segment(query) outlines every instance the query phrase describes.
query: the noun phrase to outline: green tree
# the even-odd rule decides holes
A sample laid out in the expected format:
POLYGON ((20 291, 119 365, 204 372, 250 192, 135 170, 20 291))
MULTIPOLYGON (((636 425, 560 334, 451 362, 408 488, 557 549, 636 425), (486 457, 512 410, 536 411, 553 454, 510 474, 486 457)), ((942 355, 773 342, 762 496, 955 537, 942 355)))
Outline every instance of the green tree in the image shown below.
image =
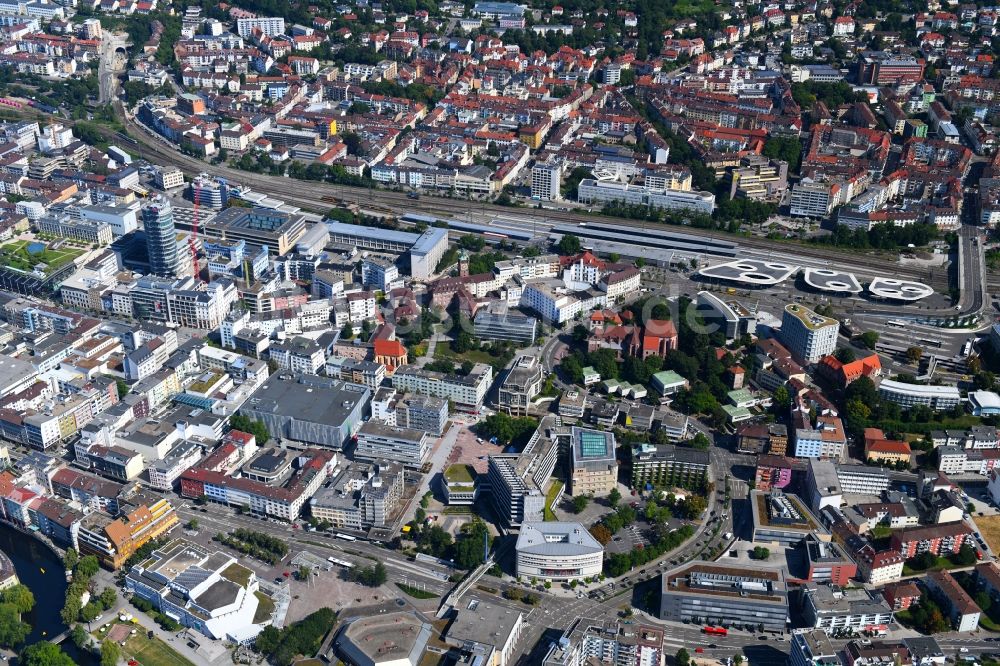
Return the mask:
POLYGON ((63 561, 64 567, 68 570, 74 570, 79 560, 78 552, 71 547, 64 552, 63 561))
POLYGON ((557 249, 561 255, 574 255, 580 252, 582 246, 579 238, 572 234, 564 234, 557 244, 557 249))
POLYGON ((300 565, 297 573, 300 580, 306 580, 310 577, 311 573, 310 567, 306 565, 300 565))
POLYGON ((266 426, 263 421, 252 419, 244 414, 235 414, 230 417, 229 424, 233 429, 248 433, 253 435, 257 442, 258 446, 263 446, 270 438, 270 434, 266 426))
POLYGON ((976 551, 973 547, 968 544, 963 544, 958 552, 953 556, 953 560, 958 564, 962 566, 970 566, 976 564, 977 560, 976 551))
POLYGON ((24 614, 30 612, 35 604, 35 599, 30 589, 22 584, 18 584, 4 590, 0 596, 0 601, 14 606, 20 614, 24 614))
POLYGON ((706 450, 710 448, 711 442, 707 436, 703 432, 698 432, 690 442, 690 444, 693 448, 701 450, 706 450))
POLYGON ((906 349, 906 357, 909 363, 914 364, 914 365, 920 362, 923 352, 922 348, 917 346, 912 346, 906 349))
POLYGON ((75 666, 74 662, 58 645, 48 642, 39 642, 26 647, 20 654, 19 663, 23 666, 75 666))
POLYGON ((130 388, 124 380, 120 379, 116 379, 116 387, 119 399, 124 398, 124 396, 128 394, 130 390, 130 388))
POLYGON ((842 347, 835 350, 834 355, 843 364, 851 363, 856 360, 856 355, 853 349, 849 347, 842 347))
POLYGON ((784 409, 788 407, 790 403, 790 395, 786 386, 782 385, 776 388, 773 395, 773 401, 775 406, 779 409, 784 409))
POLYGON ((763 150, 763 154, 768 157, 773 159, 782 160, 788 163, 789 167, 789 173, 798 173, 801 161, 802 149, 801 144, 797 138, 772 136, 765 143, 763 150))
POLYGON ((612 489, 608 495, 608 499, 609 503, 612 508, 616 508, 622 497, 621 493, 618 491, 617 487, 612 489))
POLYGON ((681 648, 676 654, 675 658, 675 662, 676 666, 689 666, 691 661, 689 652, 685 648, 681 648))
POLYGON ((85 622, 93 622, 102 611, 100 604, 93 601, 91 601, 82 608, 79 615, 80 619, 85 622))
POLYGON ((107 609, 112 608, 118 599, 117 590, 113 587, 105 587, 100 594, 99 598, 102 605, 107 609))
POLYGON ((81 600, 78 595, 67 595, 64 605, 60 612, 60 617, 64 623, 68 625, 78 620, 82 607, 81 600))
POLYGON ((768 548, 760 546, 755 546, 751 552, 751 558, 759 560, 767 560, 770 556, 770 552, 768 548))
POLYGON ((121 651, 118 644, 110 640, 104 640, 101 645, 101 658, 100 660, 101 666, 116 666, 121 658, 121 651))
POLYGON ((194 518, 190 519, 185 525, 186 529, 194 531, 198 530, 199 526, 198 520, 194 518))
POLYGON ((78 575, 88 579, 93 577, 98 572, 100 567, 98 559, 93 555, 87 555, 80 559, 75 570, 76 575, 78 575))
POLYGON ((477 519, 465 527, 455 543, 455 564, 460 568, 470 570, 475 568, 484 562, 484 544, 488 551, 491 541, 488 527, 484 521, 477 519))
POLYGON ((70 633, 70 637, 74 644, 79 648, 83 648, 87 643, 89 639, 89 634, 83 626, 79 624, 74 624, 70 633))
POLYGON ((355 333, 352 324, 348 321, 344 326, 341 331, 341 338, 345 340, 353 340, 355 333))
POLYGON ((577 495, 573 497, 572 504, 572 508, 573 512, 579 514, 585 510, 589 503, 589 498, 585 495, 577 495))
POLYGON ((277 628, 272 625, 268 625, 260 632, 255 640, 254 647, 256 651, 262 654, 269 655, 274 653, 280 643, 281 633, 277 628))
POLYGON ((27 623, 21 620, 21 615, 17 608, 14 604, 6 603, 0 603, 0 646, 7 648, 12 648, 22 644, 32 629, 27 623))
POLYGON ((859 341, 862 345, 871 350, 875 350, 877 344, 879 340, 879 333, 874 331, 866 331, 859 336, 859 341))

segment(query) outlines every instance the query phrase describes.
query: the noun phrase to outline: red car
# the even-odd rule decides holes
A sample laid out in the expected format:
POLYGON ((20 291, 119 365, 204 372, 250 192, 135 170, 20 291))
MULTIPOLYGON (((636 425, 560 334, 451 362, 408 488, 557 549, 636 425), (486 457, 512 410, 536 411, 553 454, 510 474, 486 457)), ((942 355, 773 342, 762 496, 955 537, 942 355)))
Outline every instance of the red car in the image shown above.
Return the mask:
POLYGON ((696 653, 700 654, 704 653, 704 648, 702 647, 698 647, 694 649, 696 653))

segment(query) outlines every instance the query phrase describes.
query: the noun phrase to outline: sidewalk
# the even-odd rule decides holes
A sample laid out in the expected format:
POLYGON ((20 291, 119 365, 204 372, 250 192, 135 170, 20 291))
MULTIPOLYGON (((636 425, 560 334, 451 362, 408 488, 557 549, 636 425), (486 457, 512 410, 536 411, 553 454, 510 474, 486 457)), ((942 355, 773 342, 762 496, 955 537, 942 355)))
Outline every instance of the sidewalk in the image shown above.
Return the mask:
POLYGON ((148 615, 136 609, 125 600, 119 599, 113 610, 106 611, 105 616, 110 619, 112 612, 116 618, 123 612, 131 614, 135 619, 137 624, 143 628, 144 632, 153 631, 154 636, 162 641, 194 665, 199 666, 203 664, 224 664, 230 662, 228 650, 224 648, 221 642, 214 641, 205 636, 199 634, 197 640, 201 647, 193 650, 183 636, 189 631, 183 628, 177 632, 169 632, 164 630, 148 615))

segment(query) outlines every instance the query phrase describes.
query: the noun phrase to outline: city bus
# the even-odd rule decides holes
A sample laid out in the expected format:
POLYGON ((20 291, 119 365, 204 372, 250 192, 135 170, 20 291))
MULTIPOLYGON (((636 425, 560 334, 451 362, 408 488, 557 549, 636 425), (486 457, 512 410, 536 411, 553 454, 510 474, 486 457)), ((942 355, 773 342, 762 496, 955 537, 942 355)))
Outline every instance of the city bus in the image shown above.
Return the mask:
POLYGON ((351 569, 354 568, 354 564, 348 561, 339 559, 332 557, 328 557, 327 560, 333 564, 340 566, 347 569, 351 569))
POLYGON ((335 533, 334 536, 339 539, 352 542, 357 541, 356 537, 340 533, 335 533))

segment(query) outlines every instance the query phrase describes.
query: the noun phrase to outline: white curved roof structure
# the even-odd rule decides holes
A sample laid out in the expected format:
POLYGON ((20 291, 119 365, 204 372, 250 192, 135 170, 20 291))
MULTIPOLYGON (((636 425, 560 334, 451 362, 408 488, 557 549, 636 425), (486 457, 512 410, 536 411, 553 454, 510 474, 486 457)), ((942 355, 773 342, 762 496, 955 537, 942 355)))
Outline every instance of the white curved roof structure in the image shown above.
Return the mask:
POLYGON ((806 267, 804 271, 803 279, 808 286, 818 290, 831 292, 850 293, 854 294, 859 293, 864 289, 854 274, 830 269, 806 267))
POLYGON ((777 285, 785 280, 798 270, 798 266, 781 262, 756 259, 739 259, 700 269, 697 273, 706 278, 739 283, 748 286, 755 286, 760 287, 777 285))
POLYGON ((933 294, 934 290, 929 286, 920 282, 888 278, 876 278, 868 285, 868 290, 871 295, 877 298, 892 300, 912 302, 925 298, 933 294))

